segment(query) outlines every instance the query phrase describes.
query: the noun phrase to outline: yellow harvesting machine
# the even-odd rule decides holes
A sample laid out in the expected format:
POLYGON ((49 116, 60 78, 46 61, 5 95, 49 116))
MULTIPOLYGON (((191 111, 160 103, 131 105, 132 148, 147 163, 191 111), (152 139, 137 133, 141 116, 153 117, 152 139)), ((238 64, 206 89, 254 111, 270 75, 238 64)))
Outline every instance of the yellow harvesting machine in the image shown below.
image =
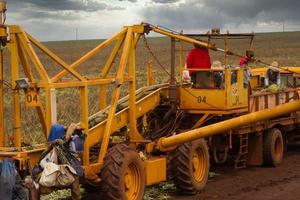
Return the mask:
MULTIPOLYGON (((277 166, 282 160, 285 142, 292 137, 292 133, 297 127, 299 122, 298 111, 300 107, 297 84, 283 90, 272 93, 268 92, 254 93, 261 87, 265 72, 262 68, 253 70, 250 85, 244 85, 245 72, 251 71, 246 67, 228 67, 221 69, 197 70, 200 79, 193 83, 184 81, 181 76, 184 69, 183 43, 197 44, 215 51, 222 51, 226 58, 234 54, 230 51, 221 49, 209 42, 204 42, 191 36, 172 32, 159 27, 144 23, 139 25, 125 26, 122 30, 100 44, 71 64, 68 64, 17 25, 6 25, 2 23, 0 29, 1 50, 0 55, 0 159, 9 158, 14 160, 20 171, 24 171, 38 162, 40 156, 47 144, 34 145, 29 147, 21 144, 24 133, 21 127, 21 105, 24 104, 29 108, 37 111, 45 138, 49 135, 51 126, 55 123, 57 114, 56 89, 74 88, 79 91, 80 101, 78 108, 80 115, 79 125, 86 135, 81 162, 84 169, 85 177, 83 185, 87 190, 92 187, 106 192, 101 195, 105 199, 122 199, 135 200, 142 199, 145 186, 156 184, 170 179, 183 194, 195 194, 204 188, 208 178, 210 162, 219 163, 225 162, 230 154, 234 157, 235 167, 240 168, 250 165, 262 165, 277 166), (170 79, 169 83, 151 84, 152 78, 150 65, 148 69, 148 86, 136 89, 136 47, 139 39, 150 32, 155 32, 171 39, 171 48, 170 79), (13 144, 8 144, 7 136, 4 132, 4 113, 3 88, 4 78, 9 76, 12 90, 13 123, 13 144), (110 44, 114 44, 100 74, 93 77, 85 77, 75 69, 100 53, 110 44), (37 53, 37 48, 63 69, 53 76, 46 70, 37 53), (3 74, 3 52, 6 48, 10 55, 10 75, 3 74), (90 87, 99 87, 99 102, 89 102, 88 93, 90 87), (88 104, 100 104, 100 111, 90 116, 88 109, 88 104), (176 45, 179 45, 179 67, 175 67, 176 45), (117 63, 116 72, 111 72, 113 63, 117 63), (120 99, 122 90, 129 94, 120 99), (108 87, 113 87, 112 93, 108 93, 108 87), (107 106, 108 96, 111 102, 107 106), (21 77, 20 69, 24 72, 21 77)), ((280 68, 279 71, 297 82, 297 68, 280 68)), ((5 2, 0 1, 0 15, 6 12, 5 2)))

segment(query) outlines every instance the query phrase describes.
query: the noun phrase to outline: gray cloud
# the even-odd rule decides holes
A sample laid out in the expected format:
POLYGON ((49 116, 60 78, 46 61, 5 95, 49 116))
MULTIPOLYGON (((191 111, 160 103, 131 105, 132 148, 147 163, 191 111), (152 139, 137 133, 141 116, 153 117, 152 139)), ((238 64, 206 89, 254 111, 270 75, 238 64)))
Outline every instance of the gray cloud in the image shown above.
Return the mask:
POLYGON ((113 10, 124 10, 125 8, 118 6, 108 4, 94 0, 10 0, 8 4, 8 16, 11 17, 11 16, 18 21, 39 21, 43 20, 52 21, 58 21, 63 24, 63 22, 68 21, 72 21, 82 19, 82 15, 80 13, 86 12, 86 13, 99 11, 100 10, 106 10, 110 11, 113 10))
MULTIPOLYGON (((300 18, 300 11, 299 13, 300 4, 300 0, 250 0, 193 0, 185 0, 187 2, 176 5, 172 4, 154 4, 150 7, 146 8, 142 12, 145 21, 150 21, 151 23, 165 25, 177 29, 208 29, 216 26, 221 28, 228 25, 237 27, 244 24, 248 24, 250 28, 258 23, 281 23, 284 21, 288 23, 299 24, 300 18)), ((154 2, 159 2, 164 0, 151 0, 154 2)), ((163 2, 170 1, 168 0, 163 2)))
POLYGON ((298 0, 252 0, 251 1, 247 0, 238 0, 240 1, 232 0, 225 0, 221 1, 215 0, 204 0, 205 7, 206 6, 216 9, 230 17, 241 17, 245 19, 251 19, 260 16, 260 17, 264 16, 263 20, 268 21, 275 20, 273 21, 280 20, 290 19, 293 20, 300 20, 300 11, 299 13, 300 5, 300 1, 298 0))
POLYGON ((102 34, 100 37, 105 37, 112 34, 125 24, 138 23, 142 21, 151 23, 157 25, 162 25, 178 31, 183 30, 186 32, 193 31, 206 31, 213 27, 217 27, 229 29, 234 32, 239 31, 257 31, 280 30, 281 23, 285 22, 286 26, 300 28, 300 0, 149 0, 145 1, 131 0, 7 0, 7 23, 14 23, 22 25, 30 32, 44 40, 62 39, 73 38, 75 27, 81 30, 89 30, 80 32, 86 38, 98 37, 97 32, 102 34), (266 28, 268 25, 270 29, 266 28))
POLYGON ((180 0, 153 0, 154 3, 159 3, 164 4, 175 3, 179 1, 180 0))
POLYGON ((94 11, 103 10, 107 8, 107 4, 93 0, 12 0, 8 3, 11 4, 11 3, 18 4, 22 4, 27 7, 38 8, 46 10, 67 11, 94 11))
POLYGON ((137 0, 118 0, 120 1, 124 1, 133 2, 137 2, 137 0))

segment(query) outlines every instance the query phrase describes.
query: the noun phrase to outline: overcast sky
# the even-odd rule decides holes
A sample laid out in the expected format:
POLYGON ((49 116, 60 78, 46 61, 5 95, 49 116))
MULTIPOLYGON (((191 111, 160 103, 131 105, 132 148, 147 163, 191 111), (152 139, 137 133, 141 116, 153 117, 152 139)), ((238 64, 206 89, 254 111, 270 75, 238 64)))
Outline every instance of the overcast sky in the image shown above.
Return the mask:
POLYGON ((285 30, 289 31, 294 30, 300 30, 300 0, 7 0, 7 19, 6 23, 21 25, 27 31, 42 41, 57 40, 71 40, 75 39, 76 27, 78 30, 78 38, 83 39, 106 38, 118 31, 125 25, 138 24, 142 22, 147 22, 157 25, 161 25, 173 29, 177 31, 184 30, 184 32, 205 32, 214 27, 219 27, 224 31, 228 29, 232 32, 247 32, 282 31, 285 23, 285 30))

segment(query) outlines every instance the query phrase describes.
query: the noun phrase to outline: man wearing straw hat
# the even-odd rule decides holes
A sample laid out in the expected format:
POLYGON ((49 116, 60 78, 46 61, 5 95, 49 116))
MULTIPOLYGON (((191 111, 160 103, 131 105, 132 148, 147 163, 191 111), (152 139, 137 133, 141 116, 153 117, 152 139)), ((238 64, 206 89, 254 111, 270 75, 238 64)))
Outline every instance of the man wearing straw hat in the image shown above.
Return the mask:
POLYGON ((272 84, 280 85, 280 72, 278 68, 279 66, 278 62, 274 61, 273 61, 270 66, 267 67, 267 70, 265 76, 265 81, 264 79, 265 86, 268 86, 272 84))

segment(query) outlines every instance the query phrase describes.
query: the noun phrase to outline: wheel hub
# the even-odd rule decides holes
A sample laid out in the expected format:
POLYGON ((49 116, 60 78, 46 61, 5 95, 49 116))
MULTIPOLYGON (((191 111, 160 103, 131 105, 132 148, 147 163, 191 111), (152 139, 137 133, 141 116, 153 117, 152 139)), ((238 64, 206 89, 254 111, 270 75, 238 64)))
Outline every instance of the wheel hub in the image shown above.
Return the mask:
POLYGON ((205 163, 208 161, 205 158, 204 154, 201 149, 196 149, 194 153, 193 152, 192 165, 193 173, 194 177, 197 182, 201 182, 203 180, 204 176, 205 168, 205 163))
POLYGON ((126 194, 127 199, 130 200, 136 200, 137 196, 139 192, 140 186, 140 182, 139 178, 140 176, 139 172, 134 164, 130 164, 127 168, 124 175, 124 186, 126 194))

